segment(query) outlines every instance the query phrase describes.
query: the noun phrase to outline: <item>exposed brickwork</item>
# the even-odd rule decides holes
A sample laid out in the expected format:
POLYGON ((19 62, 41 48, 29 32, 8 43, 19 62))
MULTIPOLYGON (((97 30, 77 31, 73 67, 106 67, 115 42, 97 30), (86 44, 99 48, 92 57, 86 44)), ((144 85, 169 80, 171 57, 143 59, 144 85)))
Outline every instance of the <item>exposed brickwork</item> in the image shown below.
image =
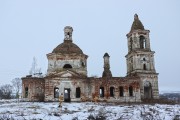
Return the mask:
POLYGON ((59 45, 54 49, 52 53, 47 54, 48 63, 48 67, 47 74, 44 78, 28 77, 22 78, 23 82, 23 97, 30 101, 42 101, 40 100, 49 101, 58 101, 58 96, 63 94, 64 101, 96 101, 119 102, 141 102, 142 99, 159 99, 158 82, 158 74, 155 70, 154 59, 154 51, 151 51, 150 47, 149 30, 145 30, 142 24, 137 15, 135 17, 130 33, 127 34, 128 42, 128 54, 126 55, 127 65, 127 77, 113 77, 110 68, 110 57, 108 53, 105 53, 103 57, 104 59, 104 70, 102 76, 98 78, 94 77, 87 77, 87 60, 88 56, 84 54, 82 50, 78 46, 73 43, 72 38, 72 34, 73 30, 72 27, 68 26, 64 28, 64 42, 59 45))
POLYGON ((22 80, 22 97, 25 98, 26 98, 30 101, 44 101, 44 95, 45 85, 44 78, 28 77, 23 77, 22 80), (25 88, 28 88, 28 93, 26 97, 25 88))

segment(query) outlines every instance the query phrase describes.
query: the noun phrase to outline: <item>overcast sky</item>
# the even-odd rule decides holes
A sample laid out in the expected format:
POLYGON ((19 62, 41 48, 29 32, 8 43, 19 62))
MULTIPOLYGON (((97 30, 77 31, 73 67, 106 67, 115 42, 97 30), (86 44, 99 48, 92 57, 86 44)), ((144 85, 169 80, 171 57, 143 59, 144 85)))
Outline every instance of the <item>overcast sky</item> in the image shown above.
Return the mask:
POLYGON ((150 34, 151 50, 155 51, 155 64, 156 70, 159 74, 159 85, 160 91, 168 90, 173 91, 180 91, 180 37, 180 0, 151 0, 147 1, 143 0, 126 0, 122 1, 118 0, 71 0, 0 0, 0 69, 0 84, 10 83, 13 78, 26 76, 29 73, 34 55, 37 59, 38 64, 41 68, 43 73, 45 74, 47 70, 47 59, 46 54, 50 53, 57 45, 63 42, 64 35, 63 30, 65 26, 72 26, 74 30, 73 35, 73 42, 79 46, 83 51, 83 52, 89 56, 88 61, 88 76, 96 75, 101 76, 103 71, 103 56, 105 52, 108 52, 110 56, 110 65, 113 76, 125 76, 127 71, 125 55, 127 54, 127 40, 126 35, 130 30, 134 18, 134 14, 137 13, 146 30, 150 30, 150 34))

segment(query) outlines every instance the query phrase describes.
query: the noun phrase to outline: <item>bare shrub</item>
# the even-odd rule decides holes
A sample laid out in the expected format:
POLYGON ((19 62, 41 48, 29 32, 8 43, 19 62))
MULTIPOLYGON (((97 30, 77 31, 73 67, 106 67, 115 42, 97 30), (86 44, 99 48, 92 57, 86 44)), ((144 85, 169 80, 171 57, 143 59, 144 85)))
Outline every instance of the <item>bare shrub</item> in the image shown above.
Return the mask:
POLYGON ((57 116, 61 116, 61 114, 57 112, 53 112, 55 113, 52 115, 57 116))
POLYGON ((106 115, 107 111, 106 112, 104 107, 103 107, 98 110, 98 114, 96 115, 95 120, 105 120, 106 119, 106 115))
POLYGON ((180 115, 175 115, 173 119, 174 120, 180 120, 180 115))
POLYGON ((12 97, 12 86, 9 84, 4 84, 6 85, 2 85, 0 88, 0 94, 1 92, 0 97, 2 99, 11 99, 12 97))
POLYGON ((73 120, 78 120, 78 117, 74 117, 74 118, 71 119, 73 120))
POLYGON ((93 106, 92 105, 90 109, 88 109, 88 112, 91 112, 95 110, 93 106))
POLYGON ((95 117, 91 114, 86 118, 89 120, 95 120, 95 117))

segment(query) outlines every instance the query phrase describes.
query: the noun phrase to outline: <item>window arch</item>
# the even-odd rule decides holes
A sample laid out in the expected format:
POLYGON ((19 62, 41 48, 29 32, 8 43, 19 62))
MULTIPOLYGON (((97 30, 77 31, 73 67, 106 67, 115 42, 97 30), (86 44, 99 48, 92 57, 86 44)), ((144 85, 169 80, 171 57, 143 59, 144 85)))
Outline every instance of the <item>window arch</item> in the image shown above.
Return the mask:
POLYGON ((104 87, 100 87, 100 92, 99 90, 100 94, 100 97, 104 97, 104 87))
POLYGON ((54 98, 59 98, 59 88, 55 87, 54 90, 54 98))
POLYGON ((114 97, 114 87, 110 87, 110 97, 114 97))
POLYGON ((131 86, 129 86, 129 96, 133 96, 133 87, 131 86))
POLYGON ((66 64, 62 67, 65 69, 71 69, 73 67, 69 64, 66 64))
POLYGON ((143 70, 147 70, 146 65, 147 64, 143 64, 143 70))
POLYGON ((28 98, 28 87, 26 87, 25 90, 25 98, 28 98))
POLYGON ((120 97, 124 96, 124 91, 123 86, 121 86, 119 87, 119 91, 120 93, 119 92, 120 97))
POLYGON ((144 36, 140 36, 139 41, 140 39, 140 48, 142 49, 146 48, 146 41, 144 36))
POLYGON ((77 87, 76 90, 76 98, 80 98, 81 96, 81 92, 80 87, 77 87))

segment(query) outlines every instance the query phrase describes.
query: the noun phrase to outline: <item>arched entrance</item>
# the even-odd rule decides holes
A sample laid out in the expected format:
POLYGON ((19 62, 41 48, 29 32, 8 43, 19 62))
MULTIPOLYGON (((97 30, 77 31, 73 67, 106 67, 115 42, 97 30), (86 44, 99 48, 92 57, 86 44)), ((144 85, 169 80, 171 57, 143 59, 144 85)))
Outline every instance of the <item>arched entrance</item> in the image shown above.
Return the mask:
POLYGON ((64 88, 64 102, 70 102, 71 101, 70 94, 70 88, 64 88))
POLYGON ((119 93, 120 97, 123 97, 124 95, 124 91, 123 86, 120 86, 119 89, 119 93))
POLYGON ((100 97, 104 97, 104 87, 100 87, 100 92, 99 90, 100 94, 100 97))
POLYGON ((150 82, 146 81, 144 84, 144 99, 151 99, 152 97, 152 87, 150 82))
POLYGON ((114 97, 114 87, 110 87, 110 97, 114 97))
POLYGON ((129 86, 129 96, 132 97, 133 95, 133 87, 131 86, 129 86))
POLYGON ((60 88, 56 87, 54 89, 54 98, 59 98, 59 89, 60 88))
POLYGON ((76 98, 80 98, 81 96, 81 92, 80 87, 77 87, 76 90, 76 98))

